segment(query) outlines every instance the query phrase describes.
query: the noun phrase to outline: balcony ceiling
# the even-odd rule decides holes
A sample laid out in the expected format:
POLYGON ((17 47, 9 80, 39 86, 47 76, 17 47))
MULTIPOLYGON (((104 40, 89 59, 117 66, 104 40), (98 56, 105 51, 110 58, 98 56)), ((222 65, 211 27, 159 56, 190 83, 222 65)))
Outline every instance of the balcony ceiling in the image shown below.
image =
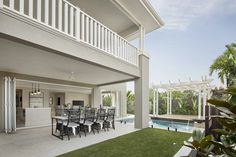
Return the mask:
POLYGON ((114 4, 111 0, 68 0, 68 1, 77 6, 82 10, 87 13, 94 18, 105 25, 106 26, 116 32, 122 36, 125 33, 123 32, 129 31, 130 33, 138 30, 138 28, 134 22, 133 22, 118 8, 114 4))
POLYGON ((28 45, 9 40, 0 37, 1 48, 0 55, 0 71, 9 72, 41 77, 54 79, 74 82, 86 84, 91 85, 99 85, 112 83, 132 79, 134 79, 134 77, 124 73, 103 67, 87 62, 82 61, 78 59, 71 58, 67 56, 64 56, 28 45))

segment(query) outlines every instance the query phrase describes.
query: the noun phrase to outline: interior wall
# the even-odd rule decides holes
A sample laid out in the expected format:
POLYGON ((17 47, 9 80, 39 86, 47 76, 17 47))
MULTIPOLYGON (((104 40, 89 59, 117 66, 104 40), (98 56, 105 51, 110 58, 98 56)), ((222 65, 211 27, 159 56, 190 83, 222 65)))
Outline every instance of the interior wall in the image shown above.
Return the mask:
POLYGON ((90 106, 89 97, 89 95, 87 94, 78 93, 72 92, 66 92, 65 95, 65 103, 71 103, 72 105, 72 101, 75 100, 83 100, 84 101, 84 105, 86 106, 90 106))
POLYGON ((57 106, 56 101, 56 93, 54 92, 49 92, 49 107, 51 107, 51 115, 54 116, 56 112, 55 110, 57 106), (52 100, 50 105, 50 97, 52 100))
MULTIPOLYGON (((30 100, 29 95, 32 89, 27 88, 17 87, 17 89, 22 89, 22 108, 29 108, 30 106, 30 100)), ((40 91, 44 93, 44 96, 43 107, 50 107, 49 102, 49 91, 47 90, 40 89, 42 90, 40 91)))

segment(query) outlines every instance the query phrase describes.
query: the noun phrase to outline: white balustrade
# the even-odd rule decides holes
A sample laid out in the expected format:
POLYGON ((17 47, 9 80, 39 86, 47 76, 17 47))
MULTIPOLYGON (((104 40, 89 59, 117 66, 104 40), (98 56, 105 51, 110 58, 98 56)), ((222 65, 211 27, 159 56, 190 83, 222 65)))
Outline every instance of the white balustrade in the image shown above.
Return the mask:
POLYGON ((136 66, 138 66, 138 49, 130 44, 130 43, 113 31, 77 7, 65 0, 18 0, 19 3, 14 2, 17 0, 0 0, 0 8, 7 9, 14 12, 24 16, 37 22, 41 24, 49 27, 77 40, 78 42, 82 42, 113 56, 136 66), (28 5, 24 4, 28 2, 28 5), (26 9, 25 6, 29 6, 26 9))

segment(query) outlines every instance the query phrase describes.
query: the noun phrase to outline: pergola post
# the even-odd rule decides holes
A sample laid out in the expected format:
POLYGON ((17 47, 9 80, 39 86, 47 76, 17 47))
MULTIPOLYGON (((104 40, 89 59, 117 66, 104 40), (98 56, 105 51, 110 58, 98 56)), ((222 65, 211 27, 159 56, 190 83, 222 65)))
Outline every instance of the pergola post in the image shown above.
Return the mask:
POLYGON ((207 101, 207 96, 206 89, 204 87, 203 94, 203 117, 205 120, 205 109, 207 101))
POLYGON ((156 110, 156 100, 155 96, 156 98, 155 88, 153 88, 153 116, 157 115, 156 114, 155 112, 156 110))
POLYGON ((169 107, 170 105, 169 109, 169 113, 171 116, 172 112, 172 92, 169 92, 169 107))
POLYGON ((159 96, 158 89, 156 89, 156 116, 160 115, 159 114, 159 96))
POLYGON ((169 115, 169 91, 167 91, 167 115, 169 115))
POLYGON ((199 90, 198 101, 198 119, 202 118, 201 117, 201 89, 199 90))

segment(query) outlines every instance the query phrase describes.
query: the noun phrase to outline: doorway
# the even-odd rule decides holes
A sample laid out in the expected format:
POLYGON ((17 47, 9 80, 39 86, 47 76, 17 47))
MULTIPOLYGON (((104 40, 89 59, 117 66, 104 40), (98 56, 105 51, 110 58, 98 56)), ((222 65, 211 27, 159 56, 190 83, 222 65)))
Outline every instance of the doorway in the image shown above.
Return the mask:
POLYGON ((16 89, 16 126, 17 128, 22 127, 26 126, 25 125, 25 110, 23 109, 23 105, 22 101, 23 103, 22 99, 23 99, 22 89, 16 89))

